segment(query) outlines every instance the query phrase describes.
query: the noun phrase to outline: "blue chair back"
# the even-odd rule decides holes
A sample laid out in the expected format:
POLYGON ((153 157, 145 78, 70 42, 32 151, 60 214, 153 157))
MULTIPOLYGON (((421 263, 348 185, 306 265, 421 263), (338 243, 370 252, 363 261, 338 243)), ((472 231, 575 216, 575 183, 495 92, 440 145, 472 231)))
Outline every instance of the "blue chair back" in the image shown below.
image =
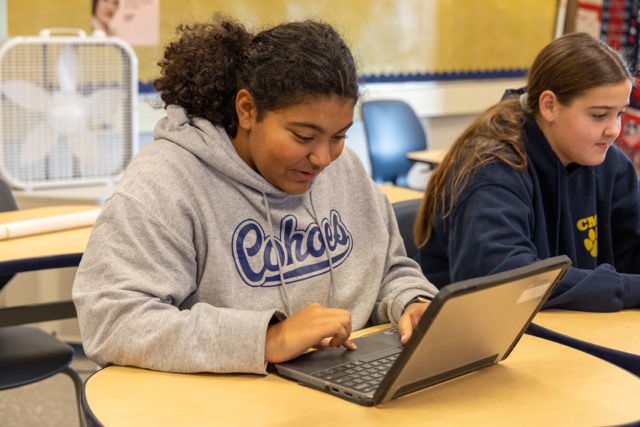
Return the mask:
POLYGON ((371 173, 373 180, 379 183, 390 182, 396 185, 407 187, 407 174, 414 163, 406 157, 408 152, 412 151, 427 150, 428 142, 426 134, 419 118, 410 105, 403 101, 397 100, 373 100, 363 102, 361 108, 361 115, 364 127, 371 166, 371 173))

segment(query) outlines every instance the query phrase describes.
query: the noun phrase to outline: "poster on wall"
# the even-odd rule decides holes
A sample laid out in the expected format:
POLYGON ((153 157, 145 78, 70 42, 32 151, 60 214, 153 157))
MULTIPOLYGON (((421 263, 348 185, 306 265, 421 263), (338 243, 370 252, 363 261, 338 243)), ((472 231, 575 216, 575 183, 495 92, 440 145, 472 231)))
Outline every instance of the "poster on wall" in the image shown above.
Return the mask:
POLYGON ((92 30, 104 31, 107 35, 114 36, 124 39, 133 46, 157 46, 160 41, 160 24, 159 20, 160 8, 159 0, 92 0, 92 30))
POLYGON ((575 32, 585 32, 595 37, 599 37, 601 28, 602 0, 589 0, 587 1, 579 1, 576 3, 575 20, 575 32))
MULTIPOLYGON (((577 0, 575 4, 575 11, 573 31, 578 32, 586 32, 606 42, 610 47, 624 56, 633 74, 637 75, 640 62, 640 50, 638 36, 640 29, 640 0, 577 0)), ((632 160, 640 175, 640 85, 636 84, 630 98, 630 104, 620 116, 620 133, 614 143, 632 160)))

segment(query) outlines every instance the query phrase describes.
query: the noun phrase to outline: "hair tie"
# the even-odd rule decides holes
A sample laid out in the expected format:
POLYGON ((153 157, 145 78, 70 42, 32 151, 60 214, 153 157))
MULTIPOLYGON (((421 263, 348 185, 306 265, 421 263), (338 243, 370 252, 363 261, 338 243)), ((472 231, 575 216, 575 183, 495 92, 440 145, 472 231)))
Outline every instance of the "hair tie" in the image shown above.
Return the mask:
POLYGON ((528 99, 529 97, 527 92, 524 92, 524 93, 520 95, 519 100, 521 106, 524 111, 528 113, 532 111, 531 110, 528 103, 528 99))

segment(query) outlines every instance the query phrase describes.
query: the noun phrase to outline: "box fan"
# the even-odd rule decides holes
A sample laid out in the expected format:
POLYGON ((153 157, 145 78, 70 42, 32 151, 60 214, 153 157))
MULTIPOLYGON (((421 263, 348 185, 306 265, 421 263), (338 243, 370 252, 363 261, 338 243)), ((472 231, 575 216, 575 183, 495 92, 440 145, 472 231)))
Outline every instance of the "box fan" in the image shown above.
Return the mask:
POLYGON ((0 48, 0 85, 1 103, 0 126, 0 173, 13 188, 26 190, 44 188, 111 183, 117 181, 137 150, 138 144, 137 118, 138 66, 135 52, 125 41, 99 33, 89 36, 82 30, 45 29, 38 36, 10 37, 0 48))

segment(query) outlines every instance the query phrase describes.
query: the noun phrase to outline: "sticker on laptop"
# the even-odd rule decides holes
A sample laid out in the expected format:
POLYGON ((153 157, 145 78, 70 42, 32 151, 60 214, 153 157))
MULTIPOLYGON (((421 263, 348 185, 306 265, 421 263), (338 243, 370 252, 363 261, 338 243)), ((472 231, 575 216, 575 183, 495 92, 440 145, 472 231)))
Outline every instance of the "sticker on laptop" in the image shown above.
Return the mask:
POLYGON ((550 282, 544 282, 540 284, 535 285, 528 289, 523 292, 518 299, 516 303, 521 303, 529 301, 534 299, 538 299, 545 294, 552 283, 550 282))

